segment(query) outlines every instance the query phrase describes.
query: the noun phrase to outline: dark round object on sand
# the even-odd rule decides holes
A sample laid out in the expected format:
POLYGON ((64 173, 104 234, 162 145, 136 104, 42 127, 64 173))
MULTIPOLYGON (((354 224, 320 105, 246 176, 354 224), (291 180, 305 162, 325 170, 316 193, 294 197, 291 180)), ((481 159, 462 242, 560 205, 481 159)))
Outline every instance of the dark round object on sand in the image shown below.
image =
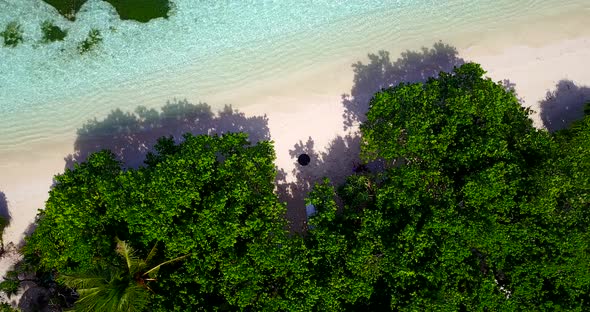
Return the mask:
POLYGON ((310 163, 310 159, 309 155, 305 154, 302 154, 298 156, 298 163, 303 166, 305 166, 309 164, 310 163))

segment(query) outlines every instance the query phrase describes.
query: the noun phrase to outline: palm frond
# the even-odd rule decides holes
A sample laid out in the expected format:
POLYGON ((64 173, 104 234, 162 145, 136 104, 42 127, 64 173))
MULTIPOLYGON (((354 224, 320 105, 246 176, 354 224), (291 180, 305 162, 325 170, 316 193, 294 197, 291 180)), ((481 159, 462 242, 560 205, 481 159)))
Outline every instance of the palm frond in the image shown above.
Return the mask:
POLYGON ((99 268, 97 270, 70 275, 62 275, 59 279, 69 287, 76 289, 80 296, 74 307, 76 311, 88 312, 95 311, 111 311, 115 312, 122 311, 128 312, 145 310, 149 302, 151 289, 146 283, 153 279, 143 279, 147 275, 155 275, 161 266, 182 260, 191 254, 184 255, 161 263, 142 274, 150 261, 154 259, 157 252, 156 244, 151 250, 145 260, 138 259, 133 248, 124 241, 116 238, 117 245, 116 252, 125 259, 126 266, 99 268))
POLYGON ((103 286, 108 284, 108 278, 104 274, 88 273, 81 273, 83 274, 69 275, 59 275, 58 280, 62 282, 67 286, 71 288, 78 289, 89 289, 103 286))
POLYGON ((134 285, 127 288, 118 301, 118 311, 143 311, 149 302, 149 292, 144 288, 138 285, 134 285))
POLYGON ((96 288, 92 289, 79 290, 77 291, 80 295, 80 298, 76 302, 73 311, 90 312, 97 311, 97 306, 102 303, 102 299, 105 289, 103 288, 96 288))
POLYGON ((141 265, 140 262, 141 262, 137 257, 133 248, 124 241, 123 241, 118 238, 116 238, 117 243, 116 252, 123 257, 126 262, 130 275, 133 276, 138 270, 141 265))
POLYGON ((147 256, 144 263, 149 264, 153 258, 156 254, 158 250, 157 247, 157 242, 156 242, 147 256))
POLYGON ((144 272, 148 267, 150 263, 153 259, 158 251, 157 246, 157 242, 156 242, 144 260, 138 260, 137 265, 136 271, 131 273, 134 274, 140 272, 144 272))
POLYGON ((158 270, 164 265, 179 261, 189 256, 191 254, 187 254, 170 260, 168 260, 157 265, 151 269, 147 271, 142 275, 144 276, 152 276, 152 274, 157 274, 158 270))

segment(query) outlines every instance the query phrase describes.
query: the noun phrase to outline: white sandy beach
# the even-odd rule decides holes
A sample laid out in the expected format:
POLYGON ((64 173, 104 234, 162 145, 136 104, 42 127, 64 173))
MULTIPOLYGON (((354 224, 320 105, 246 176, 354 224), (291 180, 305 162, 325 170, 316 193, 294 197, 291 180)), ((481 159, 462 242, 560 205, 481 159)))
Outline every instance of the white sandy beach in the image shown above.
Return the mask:
MULTIPOLYGON (((281 77, 270 77, 261 81, 251 81, 232 91, 221 92, 205 99, 187 97, 190 102, 206 101, 216 108, 226 103, 239 103, 238 109, 248 115, 268 115, 268 124, 277 155, 276 165, 290 174, 294 168, 294 158, 288 153, 298 141, 306 142, 310 137, 314 140, 316 151, 321 151, 338 135, 344 135, 342 114, 343 110, 341 93, 349 93, 353 83, 353 73, 350 66, 352 60, 365 60, 365 55, 351 55, 334 62, 281 77)), ((487 38, 466 37, 456 38, 441 38, 444 42, 459 47, 459 57, 482 64, 491 78, 498 81, 508 79, 514 84, 518 94, 524 101, 524 105, 539 111, 539 102, 545 99, 548 91, 552 91, 560 80, 567 79, 572 81, 578 86, 590 86, 590 33, 585 33, 584 29, 590 29, 590 21, 580 19, 573 22, 570 18, 568 27, 576 27, 576 32, 562 28, 546 29, 534 23, 515 30, 515 37, 506 32, 503 36, 491 36, 487 38)), ((0 151, 0 191, 5 194, 12 219, 9 227, 5 230, 4 239, 5 244, 11 242, 17 245, 21 243, 26 229, 34 220, 37 210, 43 207, 54 175, 64 171, 64 158, 74 151, 75 132, 61 137, 41 140, 14 151, 0 151)), ((0 259, 0 275, 4 275, 16 259, 12 256, 0 259)), ((543 127, 537 113, 533 118, 537 127, 543 127)), ((304 213, 305 206, 288 208, 299 209, 304 213)), ((417 49, 420 45, 402 48, 417 49)), ((392 60, 399 56, 392 51, 392 60)), ((383 47, 378 47, 369 52, 375 52, 383 47)))

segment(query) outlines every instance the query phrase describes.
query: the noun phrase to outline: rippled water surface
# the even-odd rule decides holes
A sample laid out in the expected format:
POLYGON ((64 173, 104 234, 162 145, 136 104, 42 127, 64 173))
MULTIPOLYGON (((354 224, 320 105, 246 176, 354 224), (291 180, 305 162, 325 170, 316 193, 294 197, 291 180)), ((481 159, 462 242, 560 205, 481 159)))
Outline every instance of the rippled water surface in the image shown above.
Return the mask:
POLYGON ((554 0, 498 1, 478 0, 467 1, 449 0, 364 0, 249 0, 231 1, 209 0, 173 0, 174 8, 169 19, 157 19, 145 24, 119 20, 114 9, 104 1, 90 0, 84 5, 75 22, 66 21, 52 8, 39 0, 0 0, 0 28, 14 19, 23 25, 25 43, 15 48, 0 47, 0 150, 74 130, 86 120, 117 107, 130 109, 157 95, 170 97, 190 93, 205 97, 225 88, 232 88, 255 83, 258 79, 280 78, 284 73, 312 67, 332 59, 360 56, 384 48, 433 39, 447 38, 449 33, 496 29, 502 32, 504 26, 528 17, 549 18, 562 12, 590 9, 590 0, 558 1, 554 0), (64 42, 41 44, 40 22, 50 19, 69 32, 64 42), (84 55, 77 54, 76 46, 92 28, 100 29, 105 39, 97 49, 84 55), (162 82, 181 78, 183 83, 175 84, 177 90, 162 82), (114 101, 108 97, 114 94, 126 94, 114 101))

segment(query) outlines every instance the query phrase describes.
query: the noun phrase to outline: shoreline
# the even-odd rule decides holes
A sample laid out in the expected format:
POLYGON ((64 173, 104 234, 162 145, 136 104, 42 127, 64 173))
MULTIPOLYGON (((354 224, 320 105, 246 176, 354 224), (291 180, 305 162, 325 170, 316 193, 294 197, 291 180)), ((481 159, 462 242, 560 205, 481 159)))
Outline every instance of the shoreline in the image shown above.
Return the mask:
MULTIPOLYGON (((243 86, 203 98, 216 112, 223 104, 235 102, 235 108, 249 116, 268 115, 271 139, 275 142, 276 164, 290 174, 294 167, 294 160, 288 153, 298 141, 306 142, 308 137, 314 138, 316 150, 321 152, 336 135, 345 135, 342 125, 342 93, 350 93, 353 75, 350 61, 348 56, 337 61, 302 70, 279 79, 271 77, 257 81, 251 81, 243 86)), ((556 34, 546 34, 552 41, 536 45, 545 34, 542 27, 531 39, 532 44, 515 44, 506 33, 503 38, 513 43, 500 47, 496 45, 501 38, 490 37, 475 43, 458 38, 459 46, 459 58, 480 63, 494 81, 508 79, 515 84, 518 95, 524 99, 524 105, 533 107, 538 113, 538 103, 545 98, 547 91, 552 91, 560 80, 569 79, 580 85, 590 85, 590 72, 580 65, 587 63, 590 52, 590 34, 581 34, 555 39, 556 34)), ((75 132, 34 142, 10 150, 0 150, 0 191, 5 193, 12 216, 11 225, 5 229, 5 243, 19 244, 27 227, 33 221, 38 209, 43 207, 54 175, 63 172, 65 164, 64 157, 74 152, 73 140, 76 136, 75 132)), ((0 259, 0 275, 4 275, 13 261, 9 257, 0 259)), ((162 106, 166 103, 161 101, 162 96, 152 97, 148 107, 162 106)), ((187 91, 186 96, 191 103, 198 103, 199 97, 187 91)), ((541 126, 539 117, 537 113, 532 117, 537 127, 541 126)), ((377 52, 377 48, 358 57, 366 63, 366 54, 377 52)), ((400 55, 393 49, 390 56, 394 60, 400 55)), ((403 47, 412 50, 418 47, 403 47)), ((530 30, 532 26, 523 27, 530 30)))
MULTIPOLYGON (((313 33, 307 33, 302 30, 267 41, 248 41, 242 46, 227 46, 217 53, 200 55, 198 50, 182 51, 177 55, 169 48, 162 51, 166 60, 173 59, 171 67, 155 66, 145 59, 145 66, 137 63, 128 76, 104 69, 113 68, 128 69, 122 59, 117 57, 116 48, 126 50, 131 48, 116 40, 125 40, 123 33, 114 33, 111 41, 107 35, 105 42, 111 43, 98 55, 83 58, 63 59, 66 55, 51 55, 51 59, 35 65, 33 73, 21 70, 19 76, 7 80, 9 88, 0 88, 0 93, 6 90, 7 104, 0 108, 6 114, 0 129, 0 150, 10 149, 26 140, 47 140, 72 133, 89 118, 102 117, 110 110, 118 107, 124 110, 133 109, 139 105, 158 107, 175 98, 186 98, 190 101, 204 100, 215 106, 232 102, 237 108, 252 105, 241 100, 240 95, 251 93, 247 89, 259 89, 259 84, 274 86, 280 80, 293 81, 293 73, 310 76, 314 74, 324 77, 328 70, 334 70, 334 76, 351 74, 351 64, 360 60, 365 62, 367 54, 387 49, 393 58, 407 49, 414 50, 441 41, 453 45, 459 49, 477 50, 478 54, 492 52, 499 53, 505 48, 519 43, 534 46, 587 35, 586 29, 590 29, 590 22, 586 17, 590 10, 590 5, 582 4, 578 1, 555 7, 544 2, 524 5, 502 3, 495 12, 483 13, 495 6, 487 4, 463 6, 456 0, 440 7, 450 11, 448 16, 419 5, 414 13, 392 9, 350 19, 339 20, 313 33), (20 77, 34 77, 34 86, 20 85, 20 77), (21 98, 15 88, 28 90, 26 95, 21 98), (90 75, 83 70, 98 71, 96 75, 90 75), (30 120, 34 127, 21 121, 30 120), (214 103, 214 97, 224 103, 214 103), (47 91, 47 97, 38 98, 47 91), (411 14, 419 14, 419 19, 411 14)), ((350 81, 345 80, 331 81, 319 78, 323 93, 340 93, 349 91, 350 81)), ((0 55, 6 54, 7 61, 23 62, 25 54, 13 59, 9 50, 0 50, 0 55)), ((147 28, 166 27, 161 20, 147 28)), ((127 36, 138 30, 132 27, 127 36)), ((29 57, 40 58, 38 52, 29 57)))

